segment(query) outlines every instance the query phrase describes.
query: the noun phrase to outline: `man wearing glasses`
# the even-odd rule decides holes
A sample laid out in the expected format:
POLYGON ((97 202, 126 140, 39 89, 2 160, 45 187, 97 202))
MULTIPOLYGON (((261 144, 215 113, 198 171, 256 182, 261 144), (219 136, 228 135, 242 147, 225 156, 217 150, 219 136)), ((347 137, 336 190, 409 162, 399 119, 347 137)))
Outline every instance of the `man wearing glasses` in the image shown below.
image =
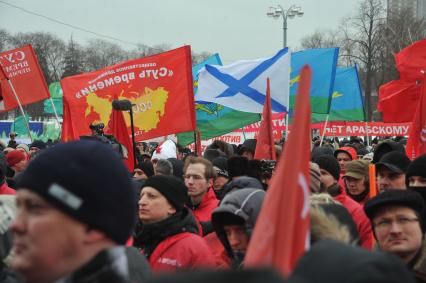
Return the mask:
POLYGON ((218 201, 213 190, 213 183, 216 176, 216 172, 213 167, 212 163, 207 159, 200 157, 190 157, 186 159, 184 170, 184 180, 188 190, 188 194, 191 200, 193 214, 198 222, 209 222, 211 219, 211 214, 218 205, 218 201))
POLYGON ((424 202, 422 198, 417 192, 409 190, 387 190, 366 202, 364 209, 371 222, 374 236, 380 250, 391 253, 399 257, 415 274, 420 283, 426 281, 426 252, 423 245, 424 237, 424 221, 423 217, 425 208, 424 202))

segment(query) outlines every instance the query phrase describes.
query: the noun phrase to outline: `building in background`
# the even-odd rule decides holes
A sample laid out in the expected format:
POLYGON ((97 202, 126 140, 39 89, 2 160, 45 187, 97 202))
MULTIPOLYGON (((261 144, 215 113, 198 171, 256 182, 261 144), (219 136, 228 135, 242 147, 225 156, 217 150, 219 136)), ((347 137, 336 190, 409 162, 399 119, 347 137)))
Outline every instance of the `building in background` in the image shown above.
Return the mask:
POLYGON ((399 13, 405 10, 407 10, 411 12, 413 17, 414 17, 419 20, 424 19, 426 20, 426 0, 387 0, 387 13, 388 17, 393 13, 399 13))

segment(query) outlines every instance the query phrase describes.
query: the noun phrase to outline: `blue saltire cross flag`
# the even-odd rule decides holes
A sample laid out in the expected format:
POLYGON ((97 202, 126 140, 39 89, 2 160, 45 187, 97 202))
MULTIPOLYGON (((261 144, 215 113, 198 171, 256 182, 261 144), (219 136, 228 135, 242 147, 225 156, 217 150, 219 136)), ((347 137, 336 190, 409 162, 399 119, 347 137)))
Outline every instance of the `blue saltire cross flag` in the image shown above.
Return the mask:
POLYGON ((272 57, 253 60, 247 60, 239 61, 227 66, 217 66, 207 65, 199 71, 198 91, 195 97, 195 101, 207 101, 217 103, 241 111, 256 113, 262 113, 264 103, 266 96, 266 79, 270 78, 271 103, 273 112, 288 112, 290 73, 290 53, 288 48, 284 48, 272 57))
MULTIPOLYGON (((256 113, 249 113, 235 110, 216 103, 208 102, 196 102, 195 105, 197 130, 200 132, 202 139, 208 139, 223 135, 237 129, 260 120, 260 115, 256 113)), ((194 94, 196 95, 198 88, 197 89, 198 81, 198 71, 207 64, 214 65, 222 65, 220 57, 218 54, 214 54, 201 63, 194 66, 192 70, 194 81, 194 94)), ((194 142, 194 132, 188 132, 186 133, 180 133, 176 135, 179 143, 184 146, 194 142)))

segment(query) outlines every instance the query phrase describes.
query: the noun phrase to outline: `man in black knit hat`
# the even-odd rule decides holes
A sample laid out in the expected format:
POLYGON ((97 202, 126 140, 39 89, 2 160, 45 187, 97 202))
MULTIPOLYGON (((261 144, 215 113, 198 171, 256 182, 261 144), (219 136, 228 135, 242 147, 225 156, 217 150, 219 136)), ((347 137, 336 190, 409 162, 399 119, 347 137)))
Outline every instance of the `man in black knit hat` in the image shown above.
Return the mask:
POLYGON ((14 247, 15 257, 12 263, 12 268, 22 275, 27 283, 74 282, 128 282, 129 273, 127 259, 124 248, 118 246, 125 244, 132 232, 136 219, 136 203, 130 175, 119 156, 108 146, 95 141, 81 141, 57 145, 44 151, 32 161, 17 181, 17 204, 19 211, 11 227, 14 237, 14 247))
POLYGON ((406 174, 406 183, 407 187, 425 187, 426 189, 426 154, 418 157, 411 162, 411 163, 408 167, 406 174))

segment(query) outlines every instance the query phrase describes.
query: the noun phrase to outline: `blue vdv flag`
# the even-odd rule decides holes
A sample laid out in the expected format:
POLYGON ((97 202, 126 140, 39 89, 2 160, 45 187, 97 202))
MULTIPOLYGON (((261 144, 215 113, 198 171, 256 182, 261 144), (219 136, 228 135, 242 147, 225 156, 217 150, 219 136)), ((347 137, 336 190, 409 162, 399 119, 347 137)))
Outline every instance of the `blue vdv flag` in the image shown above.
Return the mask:
POLYGON ((312 78, 310 95, 311 107, 312 113, 323 113, 325 114, 329 113, 330 108, 337 63, 339 48, 321 48, 319 49, 309 49, 292 53, 291 64, 290 97, 290 110, 294 109, 295 96, 296 96, 300 71, 305 64, 309 65, 312 70, 312 78))
POLYGON ((205 101, 217 103, 240 111, 255 113, 262 113, 264 103, 266 99, 266 82, 268 77, 270 80, 271 104, 273 112, 288 112, 290 69, 290 53, 288 48, 284 48, 271 57, 252 60, 242 60, 226 66, 217 66, 207 65, 199 71, 198 91, 195 97, 195 101, 205 101))
MULTIPOLYGON (((350 67, 338 67, 336 73, 332 97, 331 107, 328 120, 331 121, 365 121, 365 116, 363 104, 362 92, 357 71, 356 66, 350 67)), ((318 122, 325 121, 327 114, 314 114, 312 116, 312 122, 318 122)))
POLYGON ((196 95, 198 87, 198 73, 206 64, 213 65, 217 65, 222 66, 222 62, 220 58, 219 54, 215 53, 217 54, 212 55, 202 62, 192 67, 192 71, 194 87, 194 95, 196 95))

